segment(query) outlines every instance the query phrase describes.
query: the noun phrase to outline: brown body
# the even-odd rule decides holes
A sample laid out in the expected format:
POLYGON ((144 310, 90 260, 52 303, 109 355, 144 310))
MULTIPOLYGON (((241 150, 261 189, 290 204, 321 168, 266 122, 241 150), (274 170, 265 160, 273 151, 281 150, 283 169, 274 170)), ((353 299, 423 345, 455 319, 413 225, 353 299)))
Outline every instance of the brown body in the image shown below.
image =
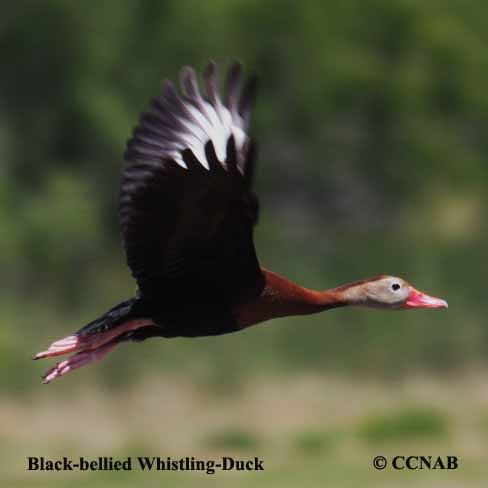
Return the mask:
POLYGON ((275 318, 297 315, 306 315, 320 312, 326 310, 347 305, 347 301, 342 290, 337 289, 320 292, 303 287, 269 270, 262 269, 265 279, 264 289, 257 299, 235 307, 233 311, 241 328, 245 328, 275 318))

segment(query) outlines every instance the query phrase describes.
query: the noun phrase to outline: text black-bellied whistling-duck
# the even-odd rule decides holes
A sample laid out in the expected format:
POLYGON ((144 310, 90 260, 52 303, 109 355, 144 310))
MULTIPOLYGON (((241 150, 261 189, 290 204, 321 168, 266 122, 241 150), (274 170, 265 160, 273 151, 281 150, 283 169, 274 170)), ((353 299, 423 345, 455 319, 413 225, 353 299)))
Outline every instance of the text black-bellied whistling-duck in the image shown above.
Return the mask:
POLYGON ((170 81, 164 81, 161 95, 153 100, 148 111, 144 112, 127 146, 125 158, 129 162, 122 175, 119 217, 128 264, 139 286, 137 296, 121 303, 74 334, 53 343, 46 351, 38 353, 34 360, 74 352, 72 356, 53 367, 43 376, 45 384, 73 370, 101 359, 123 341, 142 341, 150 337, 197 337, 235 332, 273 318, 314 313, 338 307, 353 306, 389 309, 446 308, 446 301, 421 293, 403 279, 389 276, 379 276, 324 291, 315 291, 298 285, 259 266, 253 242, 253 231, 258 215, 258 199, 251 189, 255 158, 255 145, 247 133, 256 84, 254 77, 241 88, 241 67, 235 63, 228 72, 224 99, 220 98, 215 64, 210 63, 204 72, 205 96, 201 96, 194 69, 184 67, 180 75, 181 95, 170 81))

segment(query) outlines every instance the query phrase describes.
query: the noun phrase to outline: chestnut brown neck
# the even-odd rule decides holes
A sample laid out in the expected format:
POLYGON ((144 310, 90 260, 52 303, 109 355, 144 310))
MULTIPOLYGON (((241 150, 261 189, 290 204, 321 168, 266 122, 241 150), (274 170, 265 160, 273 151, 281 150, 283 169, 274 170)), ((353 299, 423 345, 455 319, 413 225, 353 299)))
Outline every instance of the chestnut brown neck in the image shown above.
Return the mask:
POLYGON ((339 288, 323 291, 316 291, 302 287, 273 272, 263 269, 266 284, 262 293, 255 301, 238 306, 234 310, 240 327, 246 327, 274 318, 297 315, 303 315, 315 313, 330 309, 350 305, 345 295, 346 287, 339 288))

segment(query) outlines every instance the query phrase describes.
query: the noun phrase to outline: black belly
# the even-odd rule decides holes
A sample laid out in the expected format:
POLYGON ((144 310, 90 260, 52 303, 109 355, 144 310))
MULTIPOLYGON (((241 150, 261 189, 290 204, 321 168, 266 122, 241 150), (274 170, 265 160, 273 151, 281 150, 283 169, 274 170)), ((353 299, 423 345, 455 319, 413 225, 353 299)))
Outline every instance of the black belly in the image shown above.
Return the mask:
POLYGON ((174 310, 168 309, 162 311, 152 306, 153 311, 151 317, 161 330, 160 336, 168 338, 177 337, 192 337, 215 336, 235 332, 241 330, 229 308, 220 306, 219 304, 205 303, 197 304, 193 303, 191 304, 182 304, 174 310))

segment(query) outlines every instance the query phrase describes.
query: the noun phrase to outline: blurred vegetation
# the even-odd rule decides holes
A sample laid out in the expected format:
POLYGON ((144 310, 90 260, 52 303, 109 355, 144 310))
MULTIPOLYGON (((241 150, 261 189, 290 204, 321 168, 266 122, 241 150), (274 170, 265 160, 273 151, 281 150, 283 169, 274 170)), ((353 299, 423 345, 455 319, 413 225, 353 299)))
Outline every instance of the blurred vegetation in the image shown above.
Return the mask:
POLYGON ((383 415, 376 415, 370 418, 364 419, 358 430, 359 436, 365 441, 376 444, 381 444, 386 442, 397 441, 435 439, 447 436, 449 423, 447 417, 442 413, 430 407, 416 407, 400 409, 394 412, 383 415))
POLYGON ((329 452, 334 447, 335 447, 340 437, 340 433, 332 431, 322 431, 314 429, 302 431, 294 437, 294 446, 305 455, 310 456, 317 456, 325 452, 329 452))
POLYGON ((0 27, 0 51, 4 68, 0 80, 0 266, 3 286, 0 296, 0 372, 3 389, 16 393, 33 389, 34 367, 25 363, 29 353, 74 330, 133 293, 135 286, 126 269, 117 226, 117 196, 124 144, 151 96, 157 95, 162 77, 176 78, 179 68, 189 63, 201 69, 210 57, 225 66, 237 58, 260 77, 260 93, 253 120, 253 131, 261 143, 256 185, 262 201, 262 217, 255 237, 262 264, 310 287, 323 288, 381 273, 402 275, 421 289, 449 300, 449 312, 387 313, 339 310, 313 317, 286 320, 217 339, 157 341, 124 348, 96 370, 75 376, 123 386, 150 368, 191 374, 204 385, 224 385, 231 390, 252 370, 274 374, 308 370, 394 379, 415 369, 442 372, 485 361, 488 345, 485 286, 487 252, 488 124, 488 37, 485 2, 431 1, 346 0, 341 2, 252 1, 104 0, 89 8, 82 2, 47 0, 42 2, 20 1, 4 5, 0 27))
POLYGON ((257 435, 246 431, 245 429, 233 427, 229 427, 218 432, 215 432, 205 440, 205 444, 208 448, 226 451, 226 450, 249 451, 256 451, 260 443, 257 435))

